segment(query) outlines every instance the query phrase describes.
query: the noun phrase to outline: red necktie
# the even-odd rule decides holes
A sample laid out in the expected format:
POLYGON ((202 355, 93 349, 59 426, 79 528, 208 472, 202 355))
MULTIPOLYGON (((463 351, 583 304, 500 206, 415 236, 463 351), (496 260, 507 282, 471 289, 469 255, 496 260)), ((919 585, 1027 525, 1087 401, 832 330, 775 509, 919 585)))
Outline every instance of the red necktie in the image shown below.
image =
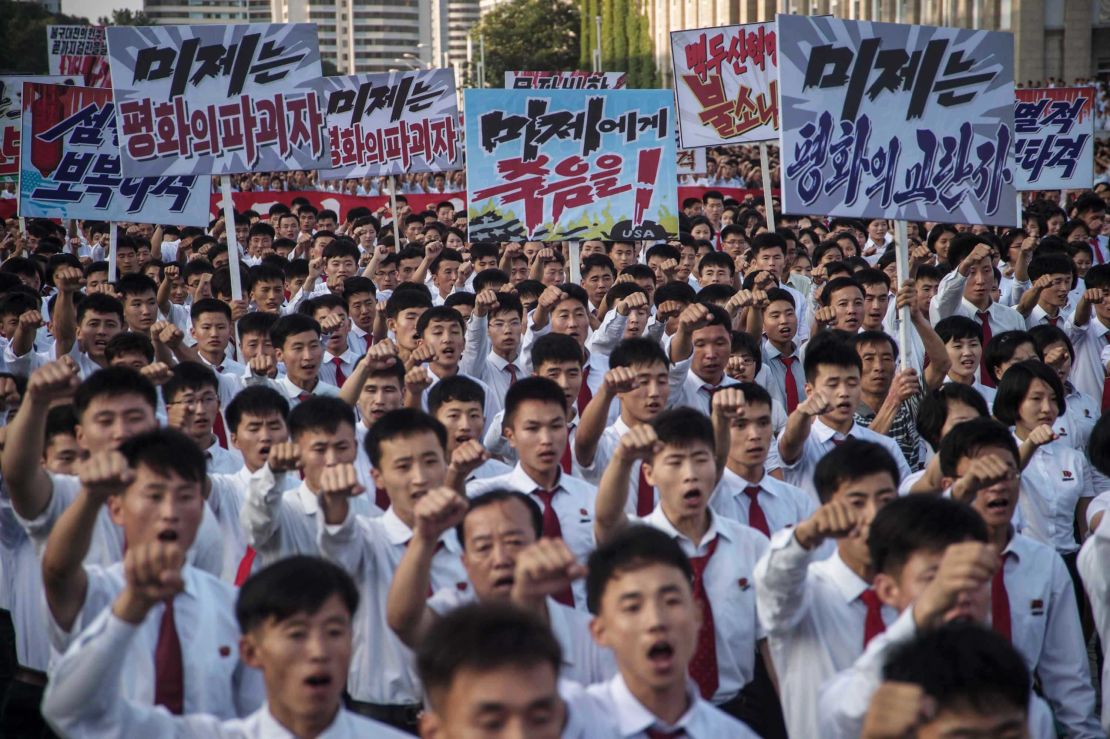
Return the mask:
POLYGON ((184 684, 182 650, 175 624, 173 599, 166 601, 161 621, 158 639, 155 650, 155 690, 154 703, 165 707, 172 714, 179 715, 183 714, 184 692, 184 684))
POLYGON ((342 358, 337 356, 330 361, 335 365, 336 383, 337 387, 342 387, 345 382, 346 378, 342 370, 342 358))
POLYGON ((1053 326, 1057 326, 1059 320, 1059 316, 1055 317, 1050 317, 1046 316, 1045 319, 1047 323, 1053 326))
MULTIPOLYGON (((975 313, 981 324, 982 335, 981 342, 984 351, 992 336, 992 332, 990 324, 990 314, 986 311, 982 311, 975 313)), ((980 371, 981 383, 988 387, 995 387, 996 383, 990 375, 985 362, 981 362, 980 371)))
POLYGON ((649 728, 644 731, 648 739, 680 739, 687 736, 687 734, 685 730, 681 728, 671 731, 662 730, 660 729, 649 728))
POLYGON ((867 609, 864 627, 864 638, 863 647, 865 648, 872 639, 885 631, 886 627, 882 617, 882 604, 873 588, 869 588, 860 595, 860 599, 866 605, 867 609))
POLYGON ((748 525, 753 528, 757 529, 765 535, 770 537, 771 532, 764 512, 758 501, 758 494, 761 489, 760 486, 748 486, 743 491, 750 501, 748 516, 748 525))
POLYGON ((213 432, 217 438, 219 445, 225 449, 229 449, 228 444, 226 430, 221 410, 217 410, 213 425, 213 432))
POLYGON ((241 587, 250 575, 257 552, 252 546, 248 545, 244 554, 238 566, 234 582, 235 587, 241 587))
POLYGON ((655 506, 655 495, 654 486, 646 480, 643 463, 641 462, 638 475, 638 483, 636 509, 638 517, 646 517, 651 513, 655 506))
POLYGON ((560 464, 563 473, 568 475, 572 474, 572 467, 573 465, 571 433, 573 432, 574 426, 568 425, 568 432, 567 441, 561 457, 560 464))
POLYGON ((577 409, 580 416, 584 413, 585 408, 592 399, 592 393, 589 387, 588 383, 590 367, 587 365, 583 367, 581 384, 577 400, 577 409))
MULTIPOLYGON (((1110 406, 1110 375, 1107 375, 1104 380, 1103 389, 1101 399, 1101 410, 1106 411, 1110 406)), ((1110 333, 1104 334, 1104 338, 1107 343, 1110 343, 1110 333)))
MULTIPOLYGON (((561 525, 552 504, 552 500, 557 491, 553 490, 548 491, 538 488, 532 492, 542 503, 543 510, 542 527, 542 533, 545 538, 562 539, 561 525)), ((552 596, 556 601, 570 607, 574 608, 574 600, 570 585, 552 596)))
POLYGON ((1008 640, 1012 640, 1012 624, 1009 598, 1004 579, 1005 555, 1002 563, 992 579, 991 588, 992 620, 992 627, 994 631, 1008 640))
POLYGON ((517 375, 518 369, 515 363, 510 363, 506 365, 505 370, 509 373, 510 377, 510 388, 517 381, 518 377, 517 375))
POLYGON ((838 447, 843 444, 848 440, 853 438, 850 433, 843 438, 839 439, 835 437, 830 438, 830 440, 834 445, 834 447, 838 447))
POLYGON ((797 384, 792 372, 792 366, 797 360, 797 356, 787 357, 780 355, 779 359, 786 368, 785 378, 786 409, 788 414, 793 413, 799 402, 799 396, 797 384))
POLYGON ((1089 242, 1094 256, 1094 260, 1096 264, 1102 264, 1103 262, 1098 236, 1094 237, 1091 237, 1089 242))
POLYGON ((310 398, 312 394, 311 393, 302 391, 302 392, 298 394, 297 398, 298 402, 303 402, 310 398))
POLYGON ((387 510, 391 504, 391 500, 386 489, 381 487, 375 488, 375 503, 377 507, 383 511, 387 510))
POLYGON ((704 572, 717 547, 719 536, 709 542, 707 554, 689 559, 694 573, 693 590, 694 599, 702 608, 702 622, 699 629, 695 651, 688 668, 690 677, 696 682, 703 698, 710 699, 715 693, 719 684, 717 658, 715 644, 715 626, 712 608, 708 598, 704 582, 704 572))

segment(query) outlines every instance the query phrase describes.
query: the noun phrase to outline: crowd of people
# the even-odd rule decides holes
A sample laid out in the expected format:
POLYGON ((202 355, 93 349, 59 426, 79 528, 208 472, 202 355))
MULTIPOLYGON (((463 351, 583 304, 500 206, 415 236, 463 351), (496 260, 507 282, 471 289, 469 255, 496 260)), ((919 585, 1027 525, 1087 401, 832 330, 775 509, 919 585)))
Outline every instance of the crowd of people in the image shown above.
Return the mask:
MULTIPOLYGON (((400 193, 398 210, 319 210, 304 198, 202 227, 122 223, 113 255, 106 223, 9 220, 0 243, 0 527, 1 735, 16 737, 636 737, 868 737, 1106 737, 1110 687, 1098 644, 1110 635, 1110 452, 1110 347, 1110 183, 1087 192, 1043 193, 1026 201, 1022 227, 909 223, 909 278, 899 281, 890 222, 779 214, 769 225, 761 198, 735 201, 715 189, 683 200, 678 237, 659 242, 468 243, 465 214, 447 200, 417 212, 400 193), (243 291, 237 296, 228 263, 237 250, 243 291)), ((757 150, 713 151, 716 184, 759 181, 757 150)), ((311 174, 239 177, 239 189, 311 189, 311 174)), ((434 193, 464 187, 457 174, 404 178, 404 187, 434 193)), ((377 179, 352 194, 381 194, 377 179)))

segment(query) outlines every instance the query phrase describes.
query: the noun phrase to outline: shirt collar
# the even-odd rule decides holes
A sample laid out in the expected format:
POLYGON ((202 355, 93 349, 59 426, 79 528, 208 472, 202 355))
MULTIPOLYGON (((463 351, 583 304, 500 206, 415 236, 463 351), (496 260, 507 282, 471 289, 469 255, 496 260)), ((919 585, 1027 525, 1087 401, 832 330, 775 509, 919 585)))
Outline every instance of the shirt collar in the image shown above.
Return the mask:
MULTIPOLYGON (((295 735, 274 717, 267 702, 258 710, 259 735, 273 739, 295 739, 295 735)), ((332 723, 317 737, 321 739, 340 739, 354 734, 347 711, 341 705, 332 723)))
POLYGON ((324 363, 331 363, 334 359, 337 356, 345 363, 350 364, 356 363, 360 356, 351 348, 349 343, 346 351, 339 355, 333 355, 330 351, 325 350, 324 363))
MULTIPOLYGON (((818 416, 813 424, 812 429, 818 440, 823 443, 827 442, 834 438, 839 432, 829 426, 818 416)), ((853 425, 844 435, 845 438, 856 433, 858 427, 853 420, 853 425)))
MULTIPOLYGON (((531 478, 529 474, 524 470, 519 460, 509 474, 507 481, 511 487, 521 490, 527 494, 530 494, 538 488, 542 489, 544 487, 531 478)), ((562 470, 558 467, 558 476, 552 490, 557 491, 566 489, 562 484, 562 470)))
POLYGON ((307 515, 315 515, 319 510, 318 500, 316 494, 309 490, 307 481, 302 481, 301 485, 293 491, 301 503, 304 510, 307 515))
POLYGON ((681 539, 688 542, 697 549, 705 546, 720 534, 725 540, 730 538, 717 526, 717 517, 710 508, 706 510, 710 518, 710 525, 700 543, 696 544, 688 539, 685 534, 678 531, 667 517, 662 508, 661 504, 657 504, 653 510, 643 521, 667 534, 672 538, 681 539))
POLYGON ((396 514, 391 505, 380 518, 389 543, 395 546, 400 546, 405 545, 413 538, 413 532, 396 514))
POLYGON ((858 599, 863 592, 869 589, 870 585, 849 568, 840 557, 839 551, 835 551, 827 560, 828 566, 826 570, 832 581, 834 586, 839 591, 846 602, 850 603, 858 599))
MULTIPOLYGON (((667 726, 637 700, 619 673, 610 680, 610 691, 616 711, 621 736, 634 736, 656 726, 667 726)), ((687 680, 687 692, 690 702, 689 708, 675 724, 666 728, 667 731, 687 727, 693 720, 700 699, 687 680)))
POLYGON ((736 473, 726 467, 722 475, 722 481, 729 479, 731 484, 730 487, 734 487, 732 493, 734 497, 740 497, 744 495, 743 490, 748 487, 755 486, 774 497, 777 497, 778 491, 772 487, 775 479, 766 474, 766 468, 762 480, 754 482, 748 480, 736 473))
MULTIPOLYGON (((510 362, 491 350, 488 355, 487 361, 500 372, 504 372, 510 362)), ((519 366, 518 364, 518 373, 523 374, 519 366)))

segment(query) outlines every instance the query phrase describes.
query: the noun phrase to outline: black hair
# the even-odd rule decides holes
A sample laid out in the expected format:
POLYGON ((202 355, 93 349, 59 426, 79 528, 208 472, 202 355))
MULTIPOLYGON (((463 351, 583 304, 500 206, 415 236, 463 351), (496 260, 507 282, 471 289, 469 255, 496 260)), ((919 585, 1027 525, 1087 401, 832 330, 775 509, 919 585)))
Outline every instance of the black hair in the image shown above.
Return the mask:
POLYGON ((835 249, 843 258, 844 251, 842 246, 833 238, 829 238, 820 242, 814 248, 811 259, 811 263, 814 267, 819 263, 824 254, 835 249))
POLYGON ((697 293, 693 287, 687 282, 673 281, 662 284, 656 290, 653 297, 654 305, 657 307, 663 303, 669 301, 676 301, 681 303, 688 304, 695 302, 697 293))
POLYGON ((134 469, 143 464, 161 475, 167 475, 172 472, 188 482, 203 483, 207 477, 205 456, 195 442, 183 433, 173 428, 156 428, 135 435, 121 444, 119 451, 127 460, 129 467, 134 469))
POLYGON ((236 331, 240 341, 245 336, 251 334, 262 334, 269 337, 274 324, 278 320, 279 316, 275 314, 262 311, 253 311, 245 315, 239 319, 236 325, 236 331))
POLYGON ((31 289, 14 289, 0 296, 0 316, 19 316, 28 311, 41 309, 41 302, 31 289))
POLYGON ((714 251, 704 255, 697 263, 697 272, 700 273, 706 267, 718 267, 727 268, 730 275, 734 275, 736 271, 736 266, 732 258, 726 253, 714 251))
POLYGON ((336 433, 343 422, 355 429, 356 421, 353 407, 337 397, 313 395, 301 402, 288 413, 288 424, 290 437, 296 441, 304 431, 320 431, 330 434, 336 433))
POLYGON ((588 295, 584 289, 578 285, 571 283, 564 283, 557 286, 559 290, 566 293, 567 297, 560 302, 570 299, 579 302, 588 312, 590 309, 589 300, 588 295))
POLYGON ((921 401, 917 412, 916 427, 920 435, 936 450, 941 442, 941 432, 948 420, 949 403, 954 402, 962 403, 974 409, 983 417, 990 417, 990 411, 982 395, 972 387, 961 383, 946 383, 924 395, 921 401))
MULTIPOLYGON (((543 513, 539 506, 530 496, 515 490, 501 488, 487 491, 470 499, 467 515, 472 512, 490 505, 516 500, 526 507, 536 540, 542 537, 543 513)), ((465 528, 466 515, 456 527, 457 538, 464 551, 466 546, 465 528)))
POLYGON ((378 468, 381 460, 381 446, 383 442, 414 437, 421 433, 432 433, 437 439, 445 456, 447 447, 447 432, 443 424, 432 416, 418 409, 400 408, 386 413, 371 426, 364 439, 364 447, 373 467, 378 468))
POLYGON ((1062 253, 1038 253, 1031 260, 1028 267, 1028 275, 1030 280, 1034 282, 1042 276, 1060 274, 1069 275, 1071 279, 1070 288, 1073 289, 1076 285, 1078 277, 1074 263, 1066 251, 1062 253))
POLYGON ((1013 427, 1019 419, 1019 408, 1028 393, 1033 381, 1038 379, 1044 381, 1056 395, 1056 403, 1059 415, 1064 415, 1066 408, 1065 391, 1057 373, 1039 360, 1028 360, 1014 364, 1008 368, 999 381, 993 405, 993 414, 1000 422, 1013 427))
POLYGON ((440 266, 446 262, 452 262, 463 263, 463 256, 457 250, 450 248, 444 248, 440 253, 433 261, 431 265, 431 273, 438 274, 440 266))
POLYGON ((359 600, 358 588, 350 575, 337 565, 321 557, 304 555, 293 555, 281 559, 249 577, 239 591, 235 610, 241 633, 245 634, 269 622, 280 623, 296 615, 317 613, 330 598, 338 595, 351 617, 357 611, 359 600))
POLYGON ((982 342, 982 328, 980 324, 972 319, 961 315, 953 315, 945 318, 938 322, 934 327, 937 334, 945 344, 952 341, 976 339, 982 342))
POLYGON ((796 308, 796 302, 794 296, 788 291, 780 287, 775 287, 766 291, 767 301, 768 307, 772 302, 783 301, 789 303, 791 307, 796 308))
POLYGON ((217 313, 223 315, 230 324, 232 317, 232 313, 229 305, 221 300, 214 298, 203 298, 193 303, 190 309, 190 316, 193 322, 199 321, 201 315, 205 313, 217 313))
POLYGON ((718 306, 723 303, 727 303, 738 291, 732 284, 715 283, 704 286, 697 292, 696 301, 701 304, 718 306))
POLYGON ((951 242, 948 254, 948 263, 955 267, 961 264, 974 249, 979 244, 989 244, 986 240, 979 236, 968 232, 963 232, 956 235, 951 242))
POLYGON ((115 315, 122 325, 124 321, 124 311, 122 302, 116 298, 105 293, 93 293, 84 296, 76 305, 76 319, 78 324, 82 323, 85 316, 90 312, 107 315, 115 315))
POLYGON ((622 529, 606 542, 600 545, 590 554, 587 565, 586 589, 588 611, 595 615, 599 613, 605 590, 609 583, 622 574, 656 564, 672 567, 681 572, 686 581, 692 582, 693 572, 689 560, 675 539, 657 528, 640 524, 634 524, 622 529))
POLYGON ((821 332, 810 340, 807 346, 803 367, 806 381, 812 384, 816 379, 819 367, 823 365, 841 368, 857 368, 862 374, 862 362, 852 343, 841 339, 839 334, 835 334, 831 332, 821 332))
POLYGON ((162 394, 166 403, 171 403, 179 393, 186 390, 199 391, 207 387, 219 393, 219 382, 215 372, 209 366, 196 362, 186 361, 175 365, 172 369, 172 376, 162 387, 162 394))
POLYGON ((444 301, 444 307, 453 308, 457 308, 457 306, 468 306, 474 308, 476 301, 476 297, 475 293, 467 291, 457 291, 450 294, 444 301))
POLYGON ((520 405, 528 401, 535 401, 557 405, 565 410, 567 401, 563 390, 552 380, 541 377, 527 377, 519 380, 510 387, 505 397, 503 425, 510 426, 513 422, 520 405))
POLYGON ((763 367, 762 350, 759 340, 751 334, 741 331, 731 331, 730 355, 746 355, 755 361, 755 371, 757 375, 763 367))
POLYGON ((896 577, 914 554, 920 552, 934 553, 943 551, 948 545, 969 541, 988 542, 988 536, 985 523, 980 515, 966 504, 948 498, 929 495, 908 495, 891 501, 877 512, 870 526, 867 542, 874 571, 896 577))
POLYGON ((942 474, 948 477, 956 477, 960 459, 973 457, 984 447, 995 446, 1009 450, 1013 456, 1014 462, 1020 464, 1019 450, 1013 436, 1007 428, 997 420, 985 416, 956 424, 940 442, 938 454, 942 474))
POLYGON ((754 404, 765 405, 770 409, 773 405, 770 393, 762 386, 754 382, 741 382, 730 387, 740 390, 743 394, 747 405, 754 404))
POLYGON ((813 483, 822 504, 829 502, 836 491, 845 483, 850 482, 878 473, 885 472, 889 474, 896 489, 900 482, 900 472, 896 461, 884 447, 876 443, 853 438, 849 438, 824 455, 817 464, 813 476, 813 483))
POLYGON ((652 420, 651 424, 660 442, 665 445, 687 449, 700 442, 704 444, 715 454, 716 448, 713 426, 707 415, 691 407, 681 406, 663 411, 652 420))
POLYGON ((155 352, 151 339, 140 333, 127 331, 118 333, 109 340, 105 346, 104 353, 106 358, 110 363, 123 354, 135 352, 140 353, 146 358, 148 364, 154 361, 155 352))
POLYGON ((558 675, 562 662, 562 649, 548 626, 533 614, 506 603, 486 602, 466 605, 453 610, 434 622, 421 641, 416 654, 416 668, 433 708, 462 671, 481 673, 509 666, 530 668, 541 665, 550 666, 554 680, 558 675))
POLYGON ((1110 264, 1101 264, 1090 267, 1084 277, 1084 281, 1086 289, 1096 288, 1100 288, 1105 290, 1110 289, 1110 264))
POLYGON ((615 309, 616 301, 623 299, 633 294, 638 293, 645 295, 647 298, 647 292, 640 285, 633 281, 627 281, 614 284, 607 294, 609 299, 608 302, 611 307, 610 310, 615 309))
POLYGON ((434 416, 440 407, 445 403, 453 401, 466 403, 471 402, 477 403, 484 411, 485 391, 474 379, 461 375, 456 375, 442 379, 438 382, 428 391, 427 406, 430 413, 434 416))
POLYGON ((1039 356, 1043 361, 1046 348, 1055 343, 1063 343, 1073 362, 1075 357, 1074 346, 1067 334, 1060 327, 1049 324, 1041 324, 1030 329, 1028 333, 1039 356))
POLYGON ((416 308, 429 309, 433 307, 432 300, 426 288, 422 290, 410 288, 402 288, 409 283, 401 283, 386 302, 386 314, 388 318, 394 319, 403 311, 416 308))
POLYGON ((157 407, 158 397, 155 387, 147 378, 131 368, 119 366, 111 366, 96 371, 90 375, 79 385, 75 394, 73 404, 79 419, 94 399, 105 397, 118 397, 128 395, 138 395, 148 404, 152 411, 157 407))
POLYGON ((226 407, 224 414, 229 432, 237 433, 242 417, 248 415, 259 417, 277 414, 284 422, 289 413, 289 404, 287 399, 275 390, 266 386, 252 386, 244 389, 238 393, 226 407))
POLYGON ((819 297, 820 303, 823 307, 829 305, 835 292, 848 288, 853 288, 857 289, 862 297, 865 291, 860 283, 853 277, 837 277, 828 281, 822 289, 819 297))
POLYGON ((1027 343, 1036 348, 1035 342, 1030 334, 1025 331, 1014 330, 995 333, 984 348, 981 361, 997 385, 1000 378, 998 371, 1002 364, 1009 362, 1013 357, 1018 347, 1027 343))
POLYGON ((497 289, 511 281, 509 275, 501 269, 495 268, 489 268, 479 272, 474 276, 473 287, 476 295, 486 289, 497 289))
POLYGON ((50 408, 47 414, 45 426, 44 442, 48 445, 53 437, 61 435, 76 435, 77 416, 73 405, 59 405, 50 408))
POLYGON ((671 361, 658 342, 647 338, 637 337, 622 340, 614 348, 609 358, 609 365, 611 369, 619 367, 645 366, 660 363, 666 368, 671 367, 671 361))
POLYGON ((894 358, 897 359, 899 355, 899 348, 895 339, 890 335, 883 331, 873 330, 859 332, 853 336, 853 344, 857 351, 857 353, 861 353, 861 348, 868 345, 881 344, 888 344, 892 349, 894 358))
POLYGON ((855 273, 853 278, 861 287, 865 287, 869 285, 882 284, 888 291, 892 285, 889 276, 881 270, 870 267, 866 269, 862 269, 855 273))
POLYGON ((936 702, 939 711, 951 708, 969 707, 979 713, 994 713, 1001 706, 1012 706, 1027 714, 1030 697, 1030 676, 1024 660, 1007 639, 980 625, 964 621, 957 621, 923 632, 911 641, 896 646, 890 653, 883 671, 883 679, 917 685, 936 702))
POLYGON ((533 371, 538 371, 546 362, 575 362, 581 367, 585 361, 581 347, 575 339, 566 334, 548 333, 537 339, 532 346, 530 355, 533 371))
POLYGON ((465 335, 466 323, 461 314, 454 308, 443 305, 444 306, 434 306, 422 313, 417 322, 416 329, 417 336, 422 336, 429 325, 433 321, 455 323, 465 335))
POLYGON ((524 310, 519 298, 517 295, 511 292, 497 292, 497 299, 498 304, 496 308, 490 310, 487 316, 487 322, 496 316, 505 313, 512 313, 515 317, 522 318, 524 314, 524 310))
POLYGON ((300 313, 285 314, 276 319, 270 330, 270 338, 275 350, 280 350, 284 348, 285 341, 291 336, 301 333, 311 331, 319 338, 321 334, 320 324, 312 317, 300 313))

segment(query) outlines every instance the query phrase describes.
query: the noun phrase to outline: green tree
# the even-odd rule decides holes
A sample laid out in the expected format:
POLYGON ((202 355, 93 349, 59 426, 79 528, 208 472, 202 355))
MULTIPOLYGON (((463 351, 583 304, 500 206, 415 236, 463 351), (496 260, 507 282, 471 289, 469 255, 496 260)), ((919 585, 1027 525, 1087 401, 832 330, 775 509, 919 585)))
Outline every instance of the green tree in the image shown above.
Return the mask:
POLYGON ((88 18, 50 13, 39 3, 0 0, 0 72, 23 74, 47 74, 49 70, 48 63, 46 26, 51 25, 89 25, 88 18))
POLYGON ((601 30, 601 52, 602 70, 611 71, 615 69, 615 57, 613 28, 614 22, 614 8, 615 0, 601 0, 601 10, 600 14, 602 19, 601 30))
POLYGON ((612 71, 628 72, 629 52, 628 36, 626 29, 627 20, 632 14, 629 0, 614 0, 612 22, 607 33, 612 38, 613 50, 612 68, 606 68, 612 71))
POLYGON ((477 50, 479 35, 485 38, 486 86, 501 87, 504 83, 504 72, 522 70, 549 71, 562 71, 576 69, 579 61, 580 12, 575 5, 547 0, 514 0, 497 6, 483 17, 471 32, 477 50))
POLYGON ((112 11, 110 18, 102 16, 97 21, 97 25, 130 26, 143 26, 156 24, 142 11, 133 11, 129 9, 116 9, 112 11))

